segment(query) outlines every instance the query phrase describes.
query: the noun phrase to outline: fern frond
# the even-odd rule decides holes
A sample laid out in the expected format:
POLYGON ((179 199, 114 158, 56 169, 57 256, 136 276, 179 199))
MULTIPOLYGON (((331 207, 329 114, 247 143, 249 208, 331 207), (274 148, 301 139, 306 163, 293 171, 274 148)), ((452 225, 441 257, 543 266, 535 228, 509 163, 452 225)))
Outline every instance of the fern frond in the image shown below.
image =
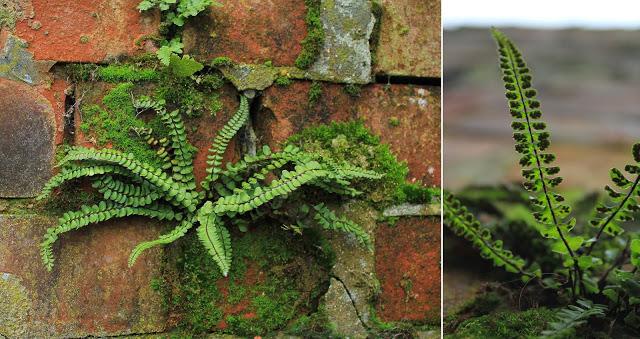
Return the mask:
POLYGON ((187 139, 185 127, 178 109, 168 113, 164 107, 163 107, 156 111, 164 124, 168 129, 168 134, 171 140, 171 145, 173 152, 172 165, 172 175, 173 179, 186 185, 188 189, 195 189, 195 179, 193 173, 193 167, 194 147, 189 143, 187 139))
POLYGON ((54 261, 52 247, 59 235, 70 231, 78 229, 93 223, 97 223, 109 220, 115 218, 120 218, 133 215, 144 216, 161 220, 178 220, 182 219, 182 215, 178 213, 174 213, 172 209, 168 207, 156 204, 145 208, 124 206, 109 202, 102 201, 98 204, 90 206, 84 206, 79 210, 65 213, 59 220, 59 226, 48 228, 41 244, 41 253, 45 266, 49 271, 52 269, 54 261))
POLYGON ((260 206, 270 201, 276 197, 288 195, 303 185, 321 177, 329 176, 329 172, 321 166, 318 162, 313 161, 306 164, 302 164, 296 165, 294 171, 283 170, 281 174, 280 178, 273 180, 268 187, 263 188, 259 186, 254 189, 244 190, 239 189, 237 193, 219 198, 215 204, 214 210, 217 214, 232 213, 244 213, 260 206))
POLYGON ((172 168, 172 159, 173 161, 172 153, 171 142, 165 137, 158 139, 153 135, 153 129, 149 128, 142 129, 137 129, 136 131, 145 141, 150 147, 156 151, 156 155, 162 160, 162 170, 168 170, 172 168))
POLYGON ((157 200, 162 196, 146 181, 144 181, 140 184, 136 184, 126 183, 114 178, 111 176, 106 176, 95 181, 92 186, 98 190, 103 196, 103 198, 125 206, 139 207, 148 205, 157 200))
POLYGON ((516 144, 516 151, 521 154, 520 164, 523 168, 522 173, 525 180, 524 187, 537 195, 532 201, 538 210, 534 215, 537 221, 545 226, 540 229, 543 236, 557 240, 558 244, 553 246, 554 250, 565 254, 569 254, 575 263, 576 257, 575 252, 585 240, 581 237, 571 237, 569 233, 575 224, 575 219, 569 217, 572 208, 563 203, 565 198, 551 190, 563 180, 559 175, 559 167, 551 165, 556 156, 546 151, 550 144, 549 139, 550 134, 541 118, 540 102, 536 98, 537 92, 532 87, 530 71, 517 47, 502 33, 494 29, 492 33, 497 43, 500 56, 500 67, 502 71, 504 84, 511 114, 513 118, 512 127, 516 144))
POLYGON ((521 274, 525 280, 540 275, 539 272, 532 273, 525 270, 527 262, 522 258, 514 254, 509 250, 503 248, 503 244, 501 240, 493 240, 492 235, 489 229, 482 226, 478 220, 452 194, 445 192, 444 195, 443 212, 444 224, 448 226, 455 234, 471 242, 480 252, 481 256, 485 259, 492 260, 494 265, 498 267, 502 267, 508 272, 521 274))
POLYGON ((556 316, 556 321, 549 323, 549 329, 542 332, 542 335, 547 338, 562 338, 572 334, 571 330, 586 323, 591 317, 604 317, 607 309, 606 305, 594 304, 592 301, 584 299, 577 300, 577 305, 570 305, 560 310, 556 316))
POLYGON ((227 276, 231 266, 232 256, 232 252, 230 235, 228 231, 224 226, 214 211, 213 205, 209 200, 201 208, 198 212, 197 218, 200 225, 197 229, 198 237, 219 267, 224 277, 227 276))
POLYGON ((318 180, 311 183, 310 184, 319 188, 329 193, 334 193, 340 195, 354 197, 362 194, 363 192, 349 186, 351 182, 338 182, 327 180, 318 180))
POLYGON ((240 96, 240 105, 238 110, 234 115, 217 134, 208 152, 207 169, 206 168, 207 175, 203 181, 202 186, 205 190, 209 190, 211 183, 218 179, 219 173, 222 171, 220 167, 222 163, 223 156, 231 139, 235 136, 238 131, 245 123, 249 115, 249 106, 248 99, 243 95, 240 96))
POLYGON ((146 163, 143 163, 135 159, 133 155, 129 153, 126 154, 116 150, 110 149, 102 149, 98 150, 81 147, 73 147, 61 162, 88 160, 103 162, 114 165, 118 165, 152 184, 167 195, 168 201, 175 205, 184 207, 190 212, 194 212, 196 208, 196 203, 199 198, 197 194, 187 191, 185 187, 169 178, 164 172, 146 163))
POLYGON ((106 165, 91 165, 87 166, 74 166, 63 169, 62 171, 51 178, 45 185, 40 194, 35 200, 41 200, 49 196, 52 191, 64 183, 72 180, 84 177, 90 177, 98 175, 111 174, 116 174, 125 176, 130 175, 130 173, 118 166, 106 165))
POLYGON ((592 226, 597 228, 598 232, 586 252, 590 253, 597 242, 604 233, 614 236, 621 234, 624 230, 617 222, 622 222, 633 221, 636 213, 640 210, 637 199, 640 194, 640 143, 636 143, 632 148, 632 154, 636 164, 625 166, 625 171, 633 177, 631 180, 627 179, 623 173, 618 169, 614 168, 610 170, 610 176, 613 183, 620 192, 607 185, 605 189, 614 205, 610 206, 603 204, 596 208, 596 216, 589 222, 592 226))
POLYGON ((165 245, 171 243, 185 235, 190 228, 194 225, 194 218, 186 218, 170 232, 162 235, 155 240, 143 242, 137 245, 132 251, 128 260, 128 266, 131 267, 134 265, 140 255, 146 250, 159 245, 165 245))
POLYGON ((344 217, 337 217, 334 212, 329 209, 322 203, 313 206, 315 212, 314 218, 324 229, 331 230, 339 230, 353 235, 358 241, 361 244, 371 251, 374 250, 370 236, 356 223, 344 217))

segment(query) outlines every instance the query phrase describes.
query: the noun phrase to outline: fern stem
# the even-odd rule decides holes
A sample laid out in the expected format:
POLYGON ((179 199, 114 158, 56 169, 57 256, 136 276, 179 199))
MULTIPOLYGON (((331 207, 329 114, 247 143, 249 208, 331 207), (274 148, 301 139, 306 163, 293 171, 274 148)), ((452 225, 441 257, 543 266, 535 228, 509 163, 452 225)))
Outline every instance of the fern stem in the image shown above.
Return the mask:
POLYGON ((636 188, 640 182, 640 175, 638 175, 635 180, 631 188, 623 200, 618 206, 614 212, 610 215, 600 228, 598 232, 595 237, 595 239, 589 246, 586 251, 586 254, 589 255, 592 251, 596 244, 599 240, 607 226, 623 208, 628 200, 634 193, 636 188))

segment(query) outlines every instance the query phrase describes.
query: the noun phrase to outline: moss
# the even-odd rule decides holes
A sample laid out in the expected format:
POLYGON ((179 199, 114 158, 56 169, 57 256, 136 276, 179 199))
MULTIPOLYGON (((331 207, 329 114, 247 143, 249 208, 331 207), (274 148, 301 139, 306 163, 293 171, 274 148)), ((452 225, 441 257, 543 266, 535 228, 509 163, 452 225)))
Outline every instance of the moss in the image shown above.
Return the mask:
POLYGON ((383 15, 383 7, 379 0, 371 0, 371 7, 372 13, 375 18, 375 22, 369 41, 370 50, 371 58, 371 62, 372 68, 376 63, 376 51, 378 47, 380 38, 381 26, 382 19, 383 15))
POLYGON ((387 144, 382 144, 379 138, 370 132, 361 121, 353 121, 349 122, 333 122, 327 125, 321 125, 307 128, 288 139, 287 143, 294 144, 307 151, 317 153, 340 162, 346 162, 363 168, 373 170, 386 175, 380 181, 370 181, 354 182, 357 188, 365 191, 371 201, 384 204, 391 203, 398 200, 399 196, 407 196, 404 192, 405 179, 409 171, 406 163, 399 162, 392 152, 387 144))
POLYGON ((89 64, 70 64, 65 66, 65 73, 73 82, 101 81, 110 82, 110 83, 156 81, 159 79, 159 74, 156 70, 149 68, 140 68, 131 64, 100 66, 89 64))
POLYGON ((231 66, 235 63, 228 57, 222 56, 214 58, 211 62, 211 67, 226 67, 231 66))
POLYGON ((190 77, 178 77, 174 76, 167 70, 160 73, 160 77, 159 84, 155 92, 157 97, 166 100, 168 110, 179 109, 189 117, 200 117, 204 111, 213 108, 221 108, 219 97, 213 95, 215 90, 221 88, 224 84, 224 80, 222 76, 218 71, 200 76, 197 76, 195 81, 190 77))
POLYGON ((330 322, 325 310, 321 308, 309 315, 304 315, 300 317, 292 324, 286 334, 312 339, 329 338, 341 338, 343 337, 337 334, 335 326, 330 322))
POLYGON ((390 126, 393 127, 398 127, 400 124, 400 120, 396 117, 390 117, 388 121, 390 126))
POLYGON ((292 80, 289 78, 285 76, 278 76, 274 81, 276 85, 284 87, 290 86, 292 84, 292 80))
POLYGON ((244 233, 238 232, 233 234, 234 254, 232 268, 228 278, 223 280, 218 268, 193 234, 189 235, 179 242, 178 254, 167 256, 176 262, 177 271, 175 275, 166 277, 168 286, 173 286, 171 299, 172 311, 182 316, 178 326, 181 332, 196 335, 213 331, 228 333, 244 336, 264 334, 285 328, 299 314, 312 307, 313 287, 321 283, 320 277, 326 277, 329 268, 324 262, 313 257, 316 247, 309 244, 318 241, 311 233, 302 238, 284 232, 276 226, 261 224, 259 229, 254 229, 244 233), (299 260, 306 257, 313 260, 299 260))
POLYGON ((301 43, 302 45, 302 49, 295 62, 296 66, 301 69, 308 69, 316 61, 322 50, 325 38, 325 34, 321 18, 321 0, 305 0, 305 3, 307 11, 305 19, 305 23, 307 28, 307 34, 301 43))
POLYGON ((15 337, 28 337, 27 332, 29 321, 29 314, 32 308, 32 302, 29 297, 28 292, 17 277, 9 274, 0 272, 0 308, 3 312, 0 312, 0 336, 15 337))
POLYGON ((354 98, 360 97, 361 93, 361 86, 356 84, 346 84, 345 86, 344 84, 343 90, 345 93, 354 98))
POLYGON ((132 100, 133 83, 128 82, 117 85, 104 96, 102 102, 103 106, 93 105, 82 107, 82 114, 83 122, 80 127, 83 133, 89 133, 95 137, 98 146, 112 145, 113 148, 131 153, 139 160, 157 166, 161 166, 161 161, 143 139, 135 136, 135 129, 153 127, 156 132, 162 133, 163 127, 156 116, 148 124, 138 118, 132 100))
POLYGON ((555 316, 555 312, 545 308, 537 308, 521 312, 501 312, 470 319, 462 323, 454 334, 445 336, 450 339, 459 338, 493 338, 510 339, 536 337, 546 328, 548 322, 553 320, 555 316))
POLYGON ((440 188, 434 187, 424 187, 421 183, 417 182, 415 183, 403 183, 399 188, 395 196, 396 202, 401 203, 405 202, 419 204, 432 202, 433 198, 440 196, 440 188))
POLYGON ((309 107, 311 107, 315 106, 317 102, 318 102, 322 95, 322 87, 320 83, 321 82, 314 81, 311 85, 308 94, 308 103, 309 107))

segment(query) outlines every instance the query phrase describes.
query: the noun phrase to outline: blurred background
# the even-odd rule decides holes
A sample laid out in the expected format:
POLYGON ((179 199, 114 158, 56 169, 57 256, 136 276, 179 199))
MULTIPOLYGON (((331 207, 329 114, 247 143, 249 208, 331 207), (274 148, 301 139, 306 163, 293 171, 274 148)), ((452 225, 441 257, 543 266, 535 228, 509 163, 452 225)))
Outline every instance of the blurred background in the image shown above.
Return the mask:
MULTIPOLYGON (((520 189, 521 175, 510 126, 512 116, 508 113, 495 47, 489 29, 492 25, 504 31, 519 47, 533 72, 533 86, 538 89, 543 112, 551 133, 551 151, 558 155, 557 163, 565 180, 560 186, 582 225, 593 209, 596 197, 585 193, 603 191, 602 187, 609 183, 608 170, 612 167, 621 167, 633 161, 630 152, 632 144, 640 141, 640 5, 630 1, 609 0, 605 3, 538 0, 523 8, 522 4, 504 0, 488 0, 477 2, 462 0, 445 0, 443 4, 443 54, 444 188, 456 192, 483 222, 493 228, 494 234, 507 237, 514 232, 525 230, 531 215, 527 208, 527 194, 520 189)), ((444 235, 444 306, 445 316, 455 312, 493 281, 505 281, 495 277, 496 272, 488 262, 477 257, 477 252, 465 241, 456 237, 445 228, 444 235)), ((530 243, 524 248, 516 248, 522 241, 505 239, 506 246, 525 256, 530 243)))
POLYGON ((496 0, 473 2, 462 0, 443 1, 444 45, 444 188, 454 191, 470 185, 489 185, 520 180, 520 171, 511 136, 510 121, 499 71, 495 45, 488 30, 493 25, 504 31, 520 48, 533 71, 534 87, 538 89, 543 112, 551 132, 552 151, 558 155, 558 164, 565 180, 560 188, 595 190, 608 183, 608 169, 631 161, 630 146, 640 138, 640 6, 628 1, 607 1, 606 6, 574 1, 537 1, 525 10, 506 1, 496 0))

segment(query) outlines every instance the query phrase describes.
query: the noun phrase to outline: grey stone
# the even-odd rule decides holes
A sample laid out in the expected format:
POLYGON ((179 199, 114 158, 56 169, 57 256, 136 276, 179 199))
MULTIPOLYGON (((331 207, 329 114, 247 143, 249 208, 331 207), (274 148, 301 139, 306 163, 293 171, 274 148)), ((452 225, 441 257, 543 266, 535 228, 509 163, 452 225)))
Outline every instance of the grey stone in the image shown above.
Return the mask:
POLYGON ((3 51, 0 54, 0 77, 2 77, 22 81, 29 84, 34 84, 39 81, 38 70, 33 60, 33 56, 25 47, 25 42, 12 35, 8 35, 3 51))
POLYGON ((0 78, 0 198, 32 197, 37 195, 51 175, 54 155, 54 139, 55 123, 51 106, 44 97, 28 85, 0 78))
POLYGON ((370 1, 356 0, 322 0, 321 18, 325 33, 325 40, 323 49, 317 60, 307 72, 307 77, 316 80, 322 80, 347 83, 365 84, 371 82, 371 58, 369 41, 375 22, 375 18, 372 12, 370 1))
POLYGON ((383 211, 383 216, 387 217, 408 216, 436 216, 440 215, 440 204, 412 204, 406 203, 400 205, 392 206, 388 208, 383 211))
POLYGON ((330 281, 330 286, 327 292, 322 298, 322 304, 330 321, 338 333, 348 338, 367 338, 367 330, 363 325, 354 306, 350 295, 341 282, 332 277, 330 281))

